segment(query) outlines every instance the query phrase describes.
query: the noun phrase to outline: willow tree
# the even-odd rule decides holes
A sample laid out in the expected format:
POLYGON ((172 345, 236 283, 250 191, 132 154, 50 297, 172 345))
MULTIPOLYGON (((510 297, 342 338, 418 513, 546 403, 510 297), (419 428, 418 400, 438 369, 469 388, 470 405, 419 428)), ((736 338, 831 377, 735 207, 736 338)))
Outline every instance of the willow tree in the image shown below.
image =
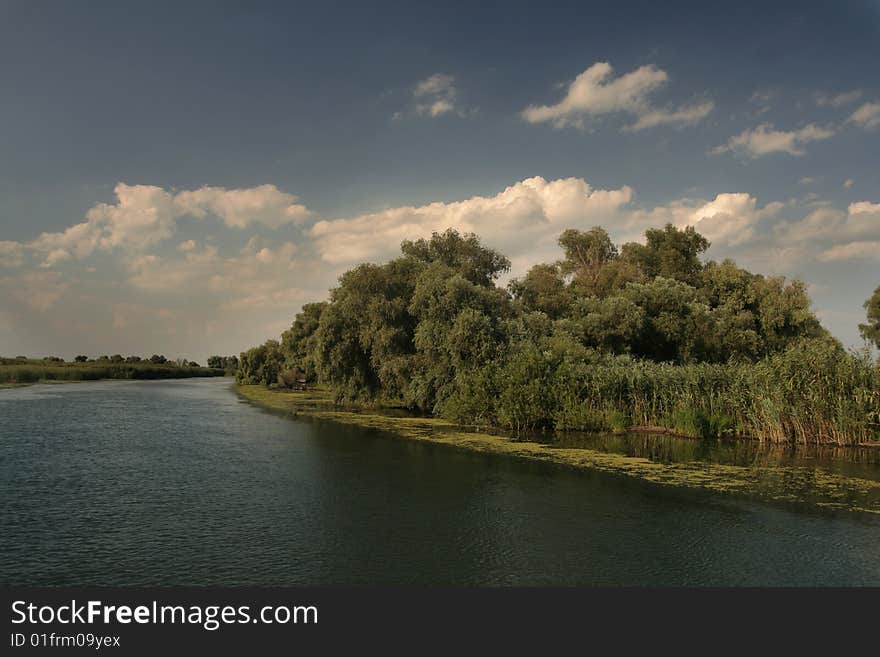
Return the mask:
POLYGON ((867 323, 859 325, 860 332, 864 339, 872 343, 878 348, 880 348, 880 286, 878 286, 872 295, 864 304, 867 314, 867 323))

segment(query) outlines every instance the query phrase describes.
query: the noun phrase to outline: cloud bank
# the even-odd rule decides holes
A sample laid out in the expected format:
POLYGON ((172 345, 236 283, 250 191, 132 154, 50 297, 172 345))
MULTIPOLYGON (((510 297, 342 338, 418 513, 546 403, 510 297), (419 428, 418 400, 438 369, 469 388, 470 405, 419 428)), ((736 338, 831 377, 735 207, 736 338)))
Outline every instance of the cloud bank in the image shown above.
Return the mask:
POLYGON ((47 351, 46 345, 69 345, 74 352, 158 352, 204 358, 206 350, 231 353, 280 333, 303 303, 323 298, 341 272, 363 261, 383 261, 398 255, 401 240, 423 237, 450 228, 479 234, 486 244, 512 257, 512 277, 523 274, 533 263, 558 259, 557 236, 566 228, 606 227, 617 242, 641 239, 645 229, 669 224, 694 227, 712 242, 709 258, 733 257, 743 265, 765 273, 817 273, 811 282, 822 285, 821 266, 880 260, 880 203, 861 199, 840 210, 825 202, 785 201, 763 202, 748 192, 723 192, 708 198, 681 198, 650 206, 638 204, 632 186, 601 189, 580 178, 547 179, 537 176, 521 180, 494 194, 415 206, 402 206, 348 217, 322 218, 299 203, 296 196, 269 185, 230 190, 214 186, 179 192, 146 185, 117 184, 114 203, 98 203, 87 212, 85 220, 56 233, 44 233, 30 242, 0 241, 0 296, 8 301, 0 312, 5 339, 36 355, 47 351))
POLYGON ((156 186, 119 184, 115 188, 116 202, 112 204, 100 203, 89 210, 85 221, 74 225, 61 232, 45 232, 26 246, 44 256, 43 267, 50 267, 71 258, 85 258, 97 250, 108 251, 119 249, 141 251, 168 239, 175 233, 177 219, 187 215, 200 219, 213 215, 228 226, 242 229, 254 224, 261 224, 276 229, 286 224, 301 223, 312 214, 305 206, 296 203, 297 197, 280 191, 273 185, 268 184, 248 189, 227 189, 220 187, 204 187, 191 191, 182 191, 174 194, 156 186))

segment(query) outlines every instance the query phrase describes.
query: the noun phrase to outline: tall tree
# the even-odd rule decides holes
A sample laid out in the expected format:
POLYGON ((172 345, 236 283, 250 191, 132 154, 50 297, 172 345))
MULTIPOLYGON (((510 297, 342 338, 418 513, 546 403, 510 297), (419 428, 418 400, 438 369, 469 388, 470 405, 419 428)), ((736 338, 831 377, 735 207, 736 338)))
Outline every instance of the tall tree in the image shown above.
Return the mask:
POLYGON ((558 241, 564 252, 564 258, 560 263, 560 268, 563 274, 572 276, 573 286, 580 292, 589 296, 595 295, 598 281, 603 268, 618 257, 618 250, 606 231, 600 227, 595 227, 587 231, 568 229, 561 234, 558 241))
POLYGON ((710 242, 690 226, 680 230, 671 224, 667 224, 663 229, 648 229, 645 234, 646 244, 632 243, 625 244, 622 250, 622 258, 637 265, 649 279, 660 276, 694 285, 703 267, 699 257, 710 247, 710 242))
POLYGON ((477 285, 491 286, 497 277, 510 269, 510 260, 500 253, 483 245, 478 237, 471 233, 462 234, 451 228, 442 233, 434 232, 429 240, 419 239, 415 241, 405 240, 400 247, 404 255, 426 263, 440 262, 461 274, 467 280, 477 285))
POLYGON ((880 286, 878 286, 870 298, 864 302, 864 307, 867 312, 867 323, 859 325, 860 332, 864 339, 874 343, 877 348, 880 348, 880 286))

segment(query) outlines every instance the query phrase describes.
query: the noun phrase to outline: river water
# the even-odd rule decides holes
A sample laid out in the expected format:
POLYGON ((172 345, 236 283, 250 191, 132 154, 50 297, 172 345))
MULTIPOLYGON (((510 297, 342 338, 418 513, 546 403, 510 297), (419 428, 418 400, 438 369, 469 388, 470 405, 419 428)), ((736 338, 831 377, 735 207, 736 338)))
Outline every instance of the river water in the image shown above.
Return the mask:
POLYGON ((222 584, 291 585, 397 583, 476 585, 880 585, 880 520, 872 517, 791 510, 714 495, 662 488, 598 473, 574 473, 547 466, 408 442, 372 430, 280 417, 237 398, 228 379, 185 380, 96 382, 0 390, 0 583, 44 585, 147 585, 222 584))

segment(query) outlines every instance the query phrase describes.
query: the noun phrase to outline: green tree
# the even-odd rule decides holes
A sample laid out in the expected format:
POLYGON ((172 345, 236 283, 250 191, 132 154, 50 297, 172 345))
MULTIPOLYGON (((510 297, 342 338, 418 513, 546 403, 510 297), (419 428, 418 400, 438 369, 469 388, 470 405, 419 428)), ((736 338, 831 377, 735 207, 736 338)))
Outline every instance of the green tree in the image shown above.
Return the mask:
POLYGON ((709 241, 690 226, 680 230, 671 224, 667 224, 663 229, 648 229, 645 234, 646 244, 628 243, 623 246, 621 256, 627 261, 639 267, 649 280, 659 276, 692 284, 696 283, 703 266, 699 258, 710 246, 709 241))
POLYGON ((867 316, 867 323, 858 325, 860 332, 864 339, 874 343, 877 348, 880 348, 880 286, 878 286, 870 298, 864 304, 867 316))
POLYGON ((632 345, 638 343, 645 324, 646 311, 631 299, 623 296, 604 298, 591 297, 577 300, 572 309, 571 322, 574 332, 584 345, 615 353, 626 353, 632 350, 632 345))
POLYGON ((315 335, 320 324, 321 315, 327 306, 326 302, 305 304, 295 318, 290 328, 281 334, 281 341, 282 349, 285 355, 285 367, 290 368, 298 368, 307 380, 314 381, 318 375, 314 360, 315 340, 315 335))
POLYGON ((567 287, 560 266, 553 264, 539 264, 532 267, 522 279, 515 279, 509 283, 508 289, 522 310, 526 312, 538 311, 544 313, 552 319, 558 319, 568 314, 572 300, 572 293, 567 287))
POLYGON ((268 340, 263 344, 241 353, 239 360, 239 366, 236 373, 236 382, 244 384, 258 384, 271 385, 276 383, 283 366, 283 355, 278 340, 268 340))
POLYGON ((572 276, 572 285, 581 294, 592 296, 597 294, 599 281, 602 269, 618 258, 618 248, 611 240, 607 232, 602 227, 595 227, 587 231, 581 231, 573 229, 566 230, 558 237, 558 242, 564 253, 564 257, 560 264, 560 269, 563 275, 572 276))
POLYGON ((465 279, 477 285, 488 286, 501 274, 509 270, 510 260, 498 252, 484 246, 476 235, 470 233, 462 234, 451 228, 442 233, 434 232, 429 240, 421 239, 414 241, 406 240, 401 245, 401 250, 405 256, 427 263, 441 263, 461 274, 465 279))
POLYGON ((649 283, 628 285, 621 296, 640 308, 644 317, 643 325, 632 345, 633 354, 654 360, 675 362, 680 363, 706 359, 708 338, 712 333, 710 308, 700 300, 697 289, 683 282, 659 276, 649 283))

